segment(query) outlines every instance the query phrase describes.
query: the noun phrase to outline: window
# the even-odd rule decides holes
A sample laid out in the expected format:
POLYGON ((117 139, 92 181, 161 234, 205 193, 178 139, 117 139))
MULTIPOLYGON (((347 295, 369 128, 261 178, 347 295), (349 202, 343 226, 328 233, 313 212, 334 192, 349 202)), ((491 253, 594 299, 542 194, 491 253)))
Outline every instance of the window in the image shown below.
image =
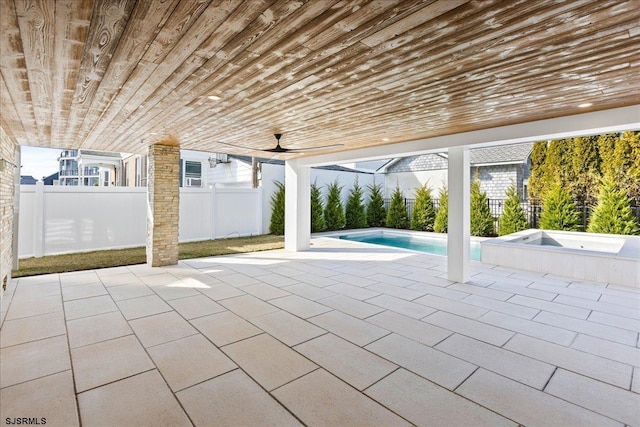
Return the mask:
POLYGON ((185 187, 202 187, 202 166, 201 162, 189 161, 184 161, 184 169, 183 167, 184 174, 184 178, 183 182, 185 187))

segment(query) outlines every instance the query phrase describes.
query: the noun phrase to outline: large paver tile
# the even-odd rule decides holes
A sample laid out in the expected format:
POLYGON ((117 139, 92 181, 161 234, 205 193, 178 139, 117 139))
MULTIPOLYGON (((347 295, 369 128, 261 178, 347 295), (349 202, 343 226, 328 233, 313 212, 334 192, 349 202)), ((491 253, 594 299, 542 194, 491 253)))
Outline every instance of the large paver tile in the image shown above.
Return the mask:
POLYGON ((543 389, 556 368, 549 364, 470 338, 458 334, 454 334, 439 344, 435 348, 446 353, 507 377, 541 390, 543 389))
MULTIPOLYGON (((376 283, 367 287, 367 289, 373 290, 381 293, 387 295, 409 301, 416 299, 425 295, 425 293, 395 285, 386 282, 382 283, 376 283)), ((408 281, 410 285, 416 282, 411 281, 408 281)))
POLYGON ((198 334, 149 348, 148 352, 163 376, 171 388, 175 392, 205 381, 234 369, 238 367, 233 362, 203 336, 198 334))
POLYGON ((290 293, 277 287, 264 283, 257 283, 259 284, 250 285, 242 287, 243 291, 265 301, 270 300, 276 298, 281 298, 290 295, 290 293))
POLYGON ((180 315, 189 320, 204 316, 221 312, 227 310, 219 304, 204 295, 198 294, 199 295, 167 301, 180 315))
POLYGON ((585 335, 579 334, 571 345, 572 348, 613 360, 631 365, 636 367, 640 367, 640 348, 633 346, 629 346, 585 335))
POLYGON ((130 320, 153 315, 165 312, 172 311, 172 309, 169 305, 156 295, 151 295, 142 297, 118 301, 116 302, 120 310, 126 319, 130 320))
MULTIPOLYGON (((244 274, 238 273, 231 274, 225 275, 220 277, 220 280, 233 287, 237 287, 259 283, 260 281, 255 278, 249 276, 244 274)), ((262 279, 266 276, 261 276, 260 280, 265 281, 262 279)))
POLYGON ((174 299, 190 297, 201 295, 201 293, 196 289, 195 289, 181 280, 174 283, 157 286, 152 287, 153 291, 163 299, 166 301, 174 300, 174 299))
POLYGON ((336 311, 331 311, 315 317, 308 320, 320 327, 360 346, 368 344, 390 333, 390 332, 384 329, 343 313, 336 311))
POLYGON ((358 318, 363 319, 383 311, 385 310, 383 308, 342 295, 335 295, 316 301, 326 306, 358 318))
POLYGON ((58 336, 41 340, 13 346, 0 349, 0 388, 6 387, 23 382, 71 369, 69 351, 66 336, 58 336))
POLYGON ((366 394, 418 426, 517 426, 517 424, 505 418, 428 381, 401 368, 366 390, 366 394))
POLYGON ((539 360, 572 371, 627 389, 631 383, 632 367, 627 365, 577 350, 526 336, 517 334, 504 348, 539 360))
MULTIPOLYGON (((628 330, 636 332, 640 332, 640 321, 637 319, 626 317, 608 313, 592 312, 588 319, 589 321, 611 326, 616 328, 628 330)), ((640 306, 638 311, 640 314, 640 306)))
POLYGON ((190 323, 198 329, 203 334, 218 346, 223 346, 264 332, 250 323, 231 312, 227 311, 190 320, 190 323))
POLYGON ((561 286, 556 286, 551 284, 543 283, 537 281, 528 286, 529 288, 553 292, 563 295, 571 296, 596 301, 600 298, 601 294, 600 292, 595 292, 591 289, 585 289, 573 288, 561 286))
MULTIPOLYGON (((61 285, 57 282, 53 282, 51 283, 47 283, 32 285, 21 285, 16 288, 14 293, 14 297, 23 299, 61 295, 61 285)), ((5 293, 5 298, 7 295, 8 289, 5 293)))
POLYGON ((169 426, 190 426, 191 424, 179 404, 158 372, 153 370, 78 394, 78 402, 82 426, 157 426, 163 425, 169 426))
POLYGON ((387 295, 381 295, 367 300, 366 302, 395 312, 403 315, 417 319, 420 319, 435 312, 436 310, 427 306, 407 301, 402 299, 387 295))
POLYGON ((119 301, 129 299, 142 297, 147 296, 154 295, 154 292, 147 286, 141 283, 139 284, 134 284, 111 287, 108 290, 110 294, 114 301, 119 301))
POLYGON ((432 346, 443 340, 452 334, 451 331, 390 311, 386 311, 366 319, 367 322, 381 327, 387 330, 391 331, 425 345, 432 346))
POLYGON ((196 426, 299 426, 300 424, 293 416, 265 391, 240 370, 236 370, 176 393, 178 398, 196 426))
POLYGON ((64 319, 64 313, 61 311, 52 313, 6 321, 2 326, 2 330, 0 334, 0 348, 28 342, 60 335, 64 335, 66 331, 64 319))
POLYGON ((591 311, 585 308, 575 307, 568 305, 551 302, 520 295, 517 295, 508 300, 510 303, 540 310, 550 313, 558 313, 578 319, 586 319, 591 311))
POLYGON ((479 321, 458 316, 440 311, 426 317, 422 320, 431 324, 454 331, 459 333, 494 345, 501 346, 505 344, 514 334, 513 332, 483 323, 479 321))
POLYGON ((92 283, 90 284, 83 284, 75 286, 69 287, 63 287, 62 292, 63 300, 68 301, 90 297, 98 296, 107 294, 107 289, 100 283, 92 283))
POLYGON ((479 369, 455 391, 473 401, 523 425, 535 426, 621 426, 619 423, 590 411, 527 386, 483 369, 479 369))
POLYGON ((318 315, 332 310, 331 308, 302 297, 297 295, 289 295, 287 296, 270 300, 269 303, 279 308, 304 319, 318 315))
POLYGON ((188 336, 198 334, 197 330, 174 311, 164 313, 133 320, 129 322, 135 333, 146 348, 188 336))
POLYGON ((382 293, 365 288, 342 283, 337 284, 326 287, 326 291, 327 290, 358 300, 365 300, 380 295, 382 293))
POLYGON ((328 276, 317 276, 312 274, 310 275, 299 275, 295 277, 295 280, 303 284, 309 285, 316 288, 322 288, 339 283, 328 276))
POLYGON ((633 331, 618 328, 586 320, 578 319, 558 314, 546 312, 542 312, 533 319, 537 322, 562 328, 592 336, 606 339, 628 345, 635 345, 637 342, 638 333, 633 331))
POLYGON ((515 286, 511 284, 499 280, 494 283, 488 286, 489 289, 495 289, 519 295, 535 298, 547 301, 551 301, 558 296, 556 293, 533 289, 527 287, 515 286))
POLYGON ((331 334, 326 334, 295 347, 295 350, 301 353, 341 379, 356 388, 362 390, 384 377, 397 368, 397 366, 362 348, 331 334))
POLYGON ((267 334, 262 334, 224 347, 222 350, 257 382, 269 391, 281 386, 314 370, 317 366, 299 354, 267 334))
POLYGON ((251 295, 243 295, 236 297, 230 298, 220 301, 220 304, 236 314, 246 319, 249 319, 278 311, 280 309, 251 295))
POLYGON ((56 312, 62 311, 63 309, 62 299, 60 295, 53 295, 49 296, 42 296, 25 298, 14 296, 6 316, 6 320, 12 320, 56 312))
MULTIPOLYGON (((457 301, 469 295, 468 293, 443 287, 452 284, 448 280, 444 279, 429 277, 424 280, 434 281, 436 280, 442 281, 441 285, 429 283, 418 283, 408 286, 407 288, 419 291, 427 294, 444 298, 448 300, 457 301)), ((414 302, 418 302, 418 300, 414 300, 414 302)))
POLYGON ((251 319, 251 322, 263 330, 289 346, 293 346, 326 333, 326 331, 314 325, 291 314, 283 311, 279 311, 251 319))
MULTIPOLYGON (((277 288, 293 285, 300 282, 296 278, 288 277, 280 274, 276 274, 270 273, 272 274, 261 275, 259 278, 260 282, 273 286, 277 288)), ((303 274, 305 273, 299 272, 303 274)))
POLYGON ((70 347, 74 348, 128 335, 134 333, 120 312, 116 311, 98 315, 71 320, 67 322, 67 328, 70 347))
MULTIPOLYGON (((488 312, 488 310, 465 303, 434 295, 427 295, 417 299, 414 302, 453 314, 473 319, 477 318, 488 312)), ((461 297, 458 299, 462 299, 466 297, 461 297)))
POLYGON ((640 394, 640 368, 636 367, 634 367, 634 371, 633 378, 631 386, 631 391, 640 394))
MULTIPOLYGON (((346 284, 350 286, 359 287, 365 287, 373 284, 378 281, 370 278, 367 278, 356 275, 350 274, 339 274, 331 277, 331 279, 339 282, 342 284, 346 284)), ((347 288, 339 288, 344 292, 349 292, 347 288)), ((347 295, 350 296, 356 298, 351 295, 347 295)))
POLYGON ((118 311, 118 308, 110 296, 104 295, 105 296, 100 296, 65 302, 64 307, 65 314, 67 321, 84 317, 92 316, 109 312, 118 311))
POLYGON ((303 283, 298 284, 284 287, 282 289, 305 298, 315 301, 332 296, 336 295, 335 293, 328 291, 318 287, 303 283))
POLYGON ((635 393, 594 380, 562 369, 558 369, 545 389, 545 392, 581 406, 631 426, 640 426, 640 395, 635 393))
POLYGON ((79 426, 79 420, 71 370, 69 370, 12 386, 0 390, 0 419, 6 422, 6 418, 36 417, 41 421, 46 420, 46 426, 67 427, 79 426))
POLYGON ((448 389, 453 390, 467 378, 477 367, 472 364, 444 353, 395 334, 391 334, 367 346, 367 349, 402 367, 426 378, 448 389))
POLYGON ((363 395, 323 370, 317 370, 272 392, 277 399, 307 425, 330 426, 349 426, 353 425, 370 426, 384 426, 409 425, 406 421, 367 397, 363 395))
POLYGON ((462 302, 484 308, 492 311, 499 312, 509 315, 526 319, 532 319, 541 311, 537 309, 525 307, 508 302, 510 301, 505 302, 489 298, 482 297, 477 295, 471 295, 463 299, 462 302))
POLYGON ((71 350, 75 382, 77 391, 80 392, 131 376, 154 368, 154 365, 136 338, 132 335, 127 336, 82 347, 71 350))
POLYGON ((479 321, 505 329, 509 330, 559 344, 569 346, 573 341, 578 333, 571 331, 565 329, 507 315, 501 313, 489 312, 478 319, 479 321))
POLYGON ((206 288, 198 288, 198 291, 202 293, 213 300, 218 301, 229 298, 240 296, 245 294, 243 291, 237 288, 226 283, 217 283, 209 285, 210 286, 206 288))
POLYGON ((108 288, 116 286, 130 285, 143 284, 141 280, 136 276, 132 273, 128 272, 122 272, 122 273, 107 275, 106 276, 100 275, 100 279, 104 286, 108 288))
POLYGON ((590 309, 596 312, 612 314, 619 316, 628 317, 633 319, 640 320, 640 301, 636 307, 626 307, 615 304, 597 301, 587 300, 579 298, 561 295, 553 301, 568 305, 590 309))
POLYGON ((498 290, 494 289, 486 288, 482 286, 467 284, 456 283, 449 286, 448 289, 455 290, 489 298, 501 301, 506 301, 514 295, 512 293, 498 290))

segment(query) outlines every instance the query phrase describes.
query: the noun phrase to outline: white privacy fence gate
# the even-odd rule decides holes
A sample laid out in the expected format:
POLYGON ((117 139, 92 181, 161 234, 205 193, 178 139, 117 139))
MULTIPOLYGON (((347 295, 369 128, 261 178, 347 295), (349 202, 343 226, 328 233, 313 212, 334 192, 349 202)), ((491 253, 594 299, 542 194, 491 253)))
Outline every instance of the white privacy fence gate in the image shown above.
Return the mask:
MULTIPOLYGON (((85 187, 45 186, 39 183, 34 186, 20 186, 20 193, 18 250, 20 258, 57 254, 142 246, 146 244, 147 188, 121 187, 85 187)), ((222 188, 202 189, 180 188, 179 237, 180 242, 263 234, 262 189, 240 188, 222 188)))

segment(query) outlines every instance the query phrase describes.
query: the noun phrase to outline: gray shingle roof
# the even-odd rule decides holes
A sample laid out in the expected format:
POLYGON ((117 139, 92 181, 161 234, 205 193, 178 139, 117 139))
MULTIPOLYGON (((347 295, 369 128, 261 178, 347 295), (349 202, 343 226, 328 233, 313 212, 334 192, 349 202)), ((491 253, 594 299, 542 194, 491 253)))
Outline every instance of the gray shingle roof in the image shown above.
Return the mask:
POLYGON ((470 152, 470 161, 472 165, 502 163, 524 163, 527 159, 532 150, 533 143, 523 143, 519 144, 514 144, 491 147, 472 149, 470 152))

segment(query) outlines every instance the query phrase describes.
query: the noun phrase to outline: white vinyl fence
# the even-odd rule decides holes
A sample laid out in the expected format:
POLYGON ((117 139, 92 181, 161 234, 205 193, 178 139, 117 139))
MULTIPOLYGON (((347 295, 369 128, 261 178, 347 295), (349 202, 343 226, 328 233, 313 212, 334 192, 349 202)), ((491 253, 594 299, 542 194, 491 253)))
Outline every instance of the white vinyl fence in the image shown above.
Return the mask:
MULTIPOLYGON (((20 199, 18 249, 20 258, 57 254, 142 246, 146 245, 147 193, 146 188, 120 187, 83 187, 45 186, 39 183, 34 186, 20 186, 20 199)), ((262 189, 236 188, 200 189, 180 188, 180 209, 179 238, 181 242, 262 234, 262 189)))

